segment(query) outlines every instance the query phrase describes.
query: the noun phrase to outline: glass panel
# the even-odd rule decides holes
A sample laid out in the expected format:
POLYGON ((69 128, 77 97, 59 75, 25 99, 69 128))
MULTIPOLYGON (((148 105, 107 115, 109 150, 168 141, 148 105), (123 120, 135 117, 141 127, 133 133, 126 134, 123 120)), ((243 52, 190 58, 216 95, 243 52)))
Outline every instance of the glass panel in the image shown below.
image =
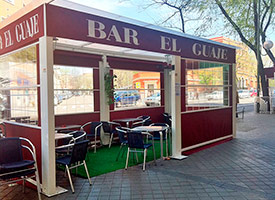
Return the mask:
POLYGON ((187 75, 187 85, 228 85, 228 81, 229 65, 225 66, 221 64, 219 65, 215 65, 212 63, 206 63, 197 68, 196 66, 192 65, 194 67, 190 68, 190 67, 186 70, 187 72, 186 77, 187 75))
POLYGON ((1 119, 10 120, 23 123, 28 123, 37 124, 38 115, 37 102, 37 76, 36 53, 36 45, 28 48, 6 56, 0 57, 0 105, 1 119))
POLYGON ((94 110, 93 82, 93 68, 82 67, 70 66, 60 66, 56 65, 54 68, 54 96, 55 114, 83 113, 88 112, 93 112, 94 110))
POLYGON ((206 109, 227 106, 229 105, 229 65, 225 64, 213 63, 193 61, 186 61, 186 82, 187 84, 185 88, 186 98, 186 103, 187 111, 193 110, 206 109))
POLYGON ((149 106, 161 106, 160 91, 160 73, 158 72, 131 71, 127 70, 114 70, 114 75, 118 76, 114 81, 115 92, 114 96, 115 102, 115 109, 135 108, 149 106))

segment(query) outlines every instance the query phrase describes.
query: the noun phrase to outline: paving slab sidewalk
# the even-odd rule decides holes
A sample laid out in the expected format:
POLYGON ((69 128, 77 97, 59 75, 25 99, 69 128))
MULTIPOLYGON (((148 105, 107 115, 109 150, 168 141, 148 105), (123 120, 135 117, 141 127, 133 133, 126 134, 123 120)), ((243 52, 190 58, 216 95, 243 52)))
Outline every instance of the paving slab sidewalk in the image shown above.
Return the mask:
MULTIPOLYGON (((259 200, 264 199, 271 200, 275 200, 275 115, 259 114, 247 112, 244 119, 237 119, 237 138, 226 143, 221 144, 190 155, 187 159, 183 160, 158 161, 156 166, 152 163, 148 163, 146 172, 143 172, 140 166, 131 167, 127 170, 120 170, 110 173, 92 178, 93 185, 89 186, 88 181, 84 179, 74 177, 75 194, 71 194, 69 184, 67 178, 63 176, 62 171, 57 173, 58 184, 68 189, 68 193, 51 198, 50 199, 78 199, 147 199, 172 199, 195 200, 259 200)), ((0 199, 37 199, 37 195, 35 191, 27 189, 25 194, 21 193, 21 186, 15 186, 11 187, 3 186, 0 189, 0 199)), ((43 200, 48 198, 43 196, 43 200)))

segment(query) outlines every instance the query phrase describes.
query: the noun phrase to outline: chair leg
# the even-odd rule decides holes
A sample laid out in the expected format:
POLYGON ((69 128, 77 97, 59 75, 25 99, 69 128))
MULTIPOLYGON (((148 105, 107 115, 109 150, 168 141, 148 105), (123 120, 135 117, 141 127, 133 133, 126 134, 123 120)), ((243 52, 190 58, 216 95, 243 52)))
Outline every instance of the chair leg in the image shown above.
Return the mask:
POLYGON ((116 159, 117 162, 118 160, 118 158, 121 152, 122 148, 122 145, 124 144, 121 143, 119 152, 118 153, 116 159))
POLYGON ((66 165, 66 171, 67 171, 70 184, 72 191, 73 194, 75 192, 72 181, 69 169, 68 165, 66 165))
POLYGON ((157 164, 156 163, 156 159, 155 148, 154 139, 152 139, 152 143, 153 151, 154 159, 155 167, 157 164))
POLYGON ((125 153, 127 149, 125 144, 124 146, 126 148, 123 148, 121 156, 122 158, 125 153))
POLYGON ((94 153, 96 153, 96 136, 95 134, 95 137, 94 146, 95 144, 94 149, 94 153))
POLYGON ((89 174, 85 160, 83 160, 84 167, 89 181, 91 187, 92 184, 89 174))
POLYGON ((110 149, 112 143, 113 137, 113 132, 110 137, 109 146, 110 149))
POLYGON ((172 131, 170 127, 169 131, 170 129, 169 136, 169 149, 170 155, 172 152, 172 143, 171 145, 172 141, 172 131))
POLYGON ((128 165, 129 158, 130 148, 128 146, 128 149, 126 161, 125 169, 127 169, 128 165))
POLYGON ((39 175, 37 164, 36 161, 34 165, 35 169, 35 176, 37 187, 38 199, 41 200, 41 187, 39 175))
POLYGON ((23 182, 22 187, 23 193, 25 193, 25 183, 26 177, 24 176, 25 177, 21 177, 23 178, 23 182))
POLYGON ((168 148, 168 139, 166 134, 166 157, 170 156, 169 155, 168 148))
POLYGON ((147 149, 144 149, 144 156, 143 167, 143 171, 145 171, 145 166, 147 153, 147 149))
MULTIPOLYGON (((138 157, 138 156, 137 152, 136 152, 135 152, 137 163, 139 162, 138 157)), ((134 150, 136 151, 136 149, 134 150)))

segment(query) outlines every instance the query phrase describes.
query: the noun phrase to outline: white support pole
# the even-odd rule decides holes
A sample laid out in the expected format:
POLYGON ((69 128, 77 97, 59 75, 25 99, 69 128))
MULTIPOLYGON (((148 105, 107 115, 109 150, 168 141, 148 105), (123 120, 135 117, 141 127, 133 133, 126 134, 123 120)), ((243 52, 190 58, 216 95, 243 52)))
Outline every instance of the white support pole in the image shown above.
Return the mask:
POLYGON ((170 74, 171 70, 169 69, 164 69, 164 90, 165 106, 165 112, 171 114, 171 72, 170 74))
POLYGON ((54 98, 53 75, 53 38, 44 36, 39 39, 39 47, 40 69, 40 90, 41 112, 41 126, 42 164, 42 187, 43 193, 49 196, 53 196, 56 192, 56 176, 55 153, 55 131, 54 108, 54 98))
POLYGON ((237 111, 236 96, 237 92, 236 87, 237 89, 236 84, 236 64, 232 64, 232 130, 233 138, 236 138, 236 109, 237 111))
POLYGON ((102 56, 102 60, 103 61, 99 62, 99 72, 100 90, 100 120, 103 121, 109 121, 110 119, 110 112, 109 105, 106 103, 107 101, 105 93, 105 84, 104 77, 105 73, 109 72, 109 66, 107 62, 107 58, 104 54, 104 56, 102 56))
POLYGON ((188 157, 181 154, 182 142, 182 137, 181 116, 181 98, 185 98, 181 96, 186 94, 181 94, 181 57, 179 56, 174 56, 173 59, 173 63, 176 69, 171 72, 171 106, 172 126, 172 154, 171 158, 178 159, 182 159, 188 157))

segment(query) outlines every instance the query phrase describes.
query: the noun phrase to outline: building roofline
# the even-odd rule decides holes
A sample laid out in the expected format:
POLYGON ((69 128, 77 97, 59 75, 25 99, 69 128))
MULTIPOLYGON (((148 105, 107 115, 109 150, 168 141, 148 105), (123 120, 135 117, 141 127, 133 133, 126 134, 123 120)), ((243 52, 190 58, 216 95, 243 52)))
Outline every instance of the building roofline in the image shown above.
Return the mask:
POLYGON ((182 37, 196 40, 213 44, 227 47, 233 49, 237 49, 237 47, 232 45, 230 45, 199 37, 195 36, 169 29, 158 26, 144 22, 119 15, 104 11, 94 8, 83 5, 66 0, 35 0, 28 4, 23 8, 18 11, 0 23, 0 29, 4 28, 5 27, 15 21, 29 12, 44 4, 50 4, 64 8, 90 14, 92 14, 107 18, 135 25, 154 30, 179 36, 182 37))
POLYGON ((83 5, 73 2, 66 0, 54 0, 50 2, 50 4, 64 8, 80 12, 97 15, 98 16, 115 20, 122 22, 131 24, 158 31, 175 35, 182 37, 196 40, 214 44, 217 45, 224 46, 233 49, 237 49, 237 47, 235 46, 222 43, 214 41, 204 38, 202 38, 177 31, 162 27, 151 24, 141 21, 130 18, 115 14, 109 12, 94 8, 83 5))

